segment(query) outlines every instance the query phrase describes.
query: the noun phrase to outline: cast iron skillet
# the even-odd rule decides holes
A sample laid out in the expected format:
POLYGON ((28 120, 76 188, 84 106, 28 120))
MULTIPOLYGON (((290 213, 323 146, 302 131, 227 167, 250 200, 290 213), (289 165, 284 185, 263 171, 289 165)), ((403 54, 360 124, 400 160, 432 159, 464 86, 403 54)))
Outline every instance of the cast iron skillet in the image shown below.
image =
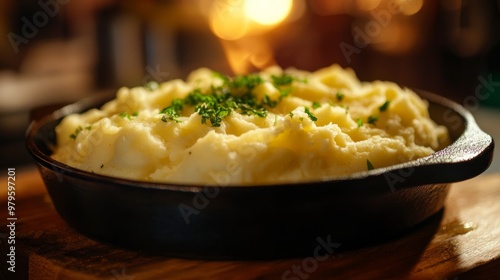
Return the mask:
POLYGON ((65 221, 85 235, 123 247, 176 256, 198 258, 273 258, 312 255, 319 245, 332 250, 338 246, 347 247, 390 238, 420 223, 441 209, 451 183, 471 178, 485 171, 491 162, 494 148, 493 139, 478 128, 471 114, 457 104, 436 95, 420 91, 420 95, 429 101, 432 120, 449 128, 453 144, 427 157, 410 162, 360 173, 340 179, 266 186, 201 186, 143 182, 109 177, 78 170, 50 158, 56 140, 54 129, 64 115, 100 106, 109 96, 94 97, 63 108, 32 123, 27 132, 27 148, 34 158, 56 209, 65 221))

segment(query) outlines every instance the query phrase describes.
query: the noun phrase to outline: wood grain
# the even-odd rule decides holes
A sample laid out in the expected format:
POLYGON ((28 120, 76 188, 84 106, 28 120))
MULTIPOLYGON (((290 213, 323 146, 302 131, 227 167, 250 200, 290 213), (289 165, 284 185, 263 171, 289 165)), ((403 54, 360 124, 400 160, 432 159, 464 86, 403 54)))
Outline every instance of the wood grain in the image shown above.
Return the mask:
MULTIPOLYGON (((37 172, 33 170, 18 171, 17 223, 16 232, 17 261, 23 271, 15 272, 19 278, 24 273, 32 279, 113 279, 117 280, 160 279, 384 279, 493 279, 500 271, 500 174, 483 175, 471 180, 454 184, 447 199, 445 209, 422 224, 399 237, 383 243, 348 251, 341 248, 319 260, 313 258, 260 261, 214 261, 171 258, 122 249, 85 237, 68 226, 56 212, 37 172)), ((1 210, 2 255, 0 260, 3 267, 5 262, 6 211, 1 210)), ((2 203, 1 209, 6 209, 6 194, 3 187, 0 196, 2 203)), ((6 182, 3 176, 0 182, 6 182)), ((6 273, 0 275, 14 276, 6 273)))

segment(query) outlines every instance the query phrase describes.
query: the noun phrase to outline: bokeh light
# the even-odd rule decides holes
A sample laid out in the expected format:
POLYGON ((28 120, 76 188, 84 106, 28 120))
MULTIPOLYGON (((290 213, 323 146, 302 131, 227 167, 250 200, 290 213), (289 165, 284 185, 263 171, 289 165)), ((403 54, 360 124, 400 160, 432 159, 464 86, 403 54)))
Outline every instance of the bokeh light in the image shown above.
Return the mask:
POLYGON ((271 0, 273 1, 265 0, 245 0, 244 3, 244 8, 246 16, 252 20, 259 24, 270 26, 275 25, 283 21, 289 14, 292 9, 293 0, 271 0))

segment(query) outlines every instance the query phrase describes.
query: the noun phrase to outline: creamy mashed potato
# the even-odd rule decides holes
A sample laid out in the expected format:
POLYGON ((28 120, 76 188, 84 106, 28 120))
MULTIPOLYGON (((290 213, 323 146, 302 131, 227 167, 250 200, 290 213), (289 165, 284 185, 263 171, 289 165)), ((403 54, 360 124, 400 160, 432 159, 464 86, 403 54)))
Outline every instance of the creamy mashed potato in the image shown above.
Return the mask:
POLYGON ((192 72, 186 81, 174 80, 146 87, 121 88, 114 99, 101 108, 65 117, 57 128, 57 146, 53 158, 73 167, 95 173, 136 180, 211 185, 240 185, 321 180, 401 163, 430 155, 447 144, 449 140, 446 128, 435 124, 429 117, 427 103, 410 90, 389 82, 376 81, 369 83, 360 82, 352 70, 335 65, 313 72, 273 67, 256 74, 231 78, 204 68, 192 72))

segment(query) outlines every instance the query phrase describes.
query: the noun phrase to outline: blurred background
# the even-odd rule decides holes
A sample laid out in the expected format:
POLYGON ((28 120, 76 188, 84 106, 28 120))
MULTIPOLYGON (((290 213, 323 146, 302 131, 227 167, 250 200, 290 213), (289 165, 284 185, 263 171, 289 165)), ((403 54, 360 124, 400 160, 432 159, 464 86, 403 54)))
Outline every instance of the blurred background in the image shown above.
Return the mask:
MULTIPOLYGON (((481 128, 500 140, 498 125, 500 118, 500 0, 142 0, 1 0, 0 5, 0 145, 2 167, 17 167, 32 163, 24 147, 24 132, 28 124, 30 111, 41 106, 73 102, 84 97, 125 86, 138 86, 152 80, 159 81, 185 77, 191 71, 199 67, 208 67, 227 74, 243 74, 275 65, 311 70, 337 63, 344 67, 352 67, 362 80, 390 80, 405 86, 418 88, 434 92, 455 100, 474 113, 481 128)), ((489 172, 500 171, 500 166, 495 162, 489 172)))

